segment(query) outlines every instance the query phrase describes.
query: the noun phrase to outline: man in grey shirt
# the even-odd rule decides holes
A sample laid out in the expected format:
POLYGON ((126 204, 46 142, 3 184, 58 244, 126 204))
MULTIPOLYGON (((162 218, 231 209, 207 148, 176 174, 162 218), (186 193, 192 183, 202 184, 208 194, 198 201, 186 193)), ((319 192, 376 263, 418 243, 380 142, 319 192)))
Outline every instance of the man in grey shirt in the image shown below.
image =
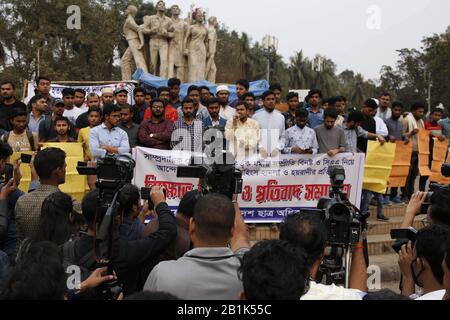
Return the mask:
POLYGON ((177 261, 167 261, 159 263, 152 271, 145 284, 144 291, 159 291, 169 293, 184 300, 238 300, 243 289, 242 283, 238 276, 238 270, 240 266, 240 259, 249 247, 248 234, 241 214, 236 202, 217 194, 210 194, 198 200, 194 210, 194 215, 190 223, 189 229, 194 249, 188 252, 177 261))
POLYGON ((132 149, 136 147, 138 143, 138 141, 139 125, 133 122, 134 115, 134 111, 131 105, 127 104, 121 106, 121 112, 120 110, 121 118, 121 124, 118 126, 127 133, 129 140, 130 148, 132 149))
POLYGON ((338 117, 338 112, 334 109, 327 109, 324 114, 324 124, 316 127, 315 130, 319 147, 319 153, 323 154, 324 153, 328 154, 328 156, 333 157, 340 153, 346 152, 346 145, 347 147, 344 131, 343 129, 335 126, 336 121, 338 117))
POLYGON ((362 112, 358 111, 354 111, 348 115, 347 121, 343 124, 342 128, 343 128, 347 145, 346 148, 346 152, 356 153, 359 152, 363 152, 358 150, 357 146, 357 142, 358 138, 362 138, 370 140, 378 140, 381 144, 385 144, 385 139, 383 136, 374 134, 369 132, 365 130, 360 126, 364 119, 362 112))

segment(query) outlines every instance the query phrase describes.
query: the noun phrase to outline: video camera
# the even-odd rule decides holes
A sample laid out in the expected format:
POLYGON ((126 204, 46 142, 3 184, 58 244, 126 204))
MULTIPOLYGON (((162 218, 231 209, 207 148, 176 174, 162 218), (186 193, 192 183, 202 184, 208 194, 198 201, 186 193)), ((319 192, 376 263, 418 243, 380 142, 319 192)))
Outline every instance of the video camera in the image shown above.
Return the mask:
POLYGON ((321 212, 321 216, 326 226, 327 232, 327 245, 328 251, 319 270, 319 283, 325 275, 327 284, 345 284, 348 288, 349 274, 348 267, 350 263, 350 247, 358 243, 361 236, 361 231, 367 228, 367 217, 361 216, 358 208, 351 204, 343 190, 344 184, 346 178, 344 166, 329 166, 328 173, 331 183, 330 196, 321 198, 318 204, 318 208, 321 212))
MULTIPOLYGON (((118 198, 120 191, 124 185, 131 183, 136 163, 130 156, 124 155, 107 154, 103 159, 97 161, 96 167, 90 167, 87 163, 79 162, 77 168, 79 175, 97 175, 97 180, 96 185, 99 191, 99 201, 100 205, 97 210, 96 220, 97 222, 96 241, 107 242, 107 247, 101 247, 103 252, 99 252, 99 256, 104 263, 100 263, 99 267, 108 266, 108 274, 112 275, 114 272, 111 262, 118 254, 118 231, 119 225, 115 222, 118 212, 118 198)), ((111 281, 97 288, 97 294, 99 299, 104 300, 115 300, 122 291, 122 285, 115 281, 111 281)))
POLYGON ((191 165, 178 167, 177 172, 177 178, 197 178, 201 179, 202 192, 205 194, 210 193, 218 193, 226 196, 232 199, 233 195, 242 193, 243 186, 242 171, 235 169, 235 157, 229 152, 222 151, 222 153, 216 156, 215 156, 213 152, 212 157, 191 158, 191 165))
MULTIPOLYGON (((434 192, 438 190, 445 190, 450 191, 450 186, 448 185, 436 184, 430 184, 429 189, 430 187, 430 192, 428 193, 426 198, 421 208, 421 214, 425 214, 424 215, 428 213, 428 210, 431 205, 431 198, 434 192)), ((450 163, 444 163, 441 169, 441 172, 442 176, 446 177, 450 177, 450 163)))

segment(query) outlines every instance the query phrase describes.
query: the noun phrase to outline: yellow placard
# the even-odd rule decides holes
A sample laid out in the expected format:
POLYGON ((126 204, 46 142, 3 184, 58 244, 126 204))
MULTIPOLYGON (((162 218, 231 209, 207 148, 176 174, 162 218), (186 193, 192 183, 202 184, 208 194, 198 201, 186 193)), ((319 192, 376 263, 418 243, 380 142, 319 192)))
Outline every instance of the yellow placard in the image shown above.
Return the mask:
POLYGON ((62 149, 66 154, 66 162, 67 166, 66 171, 66 183, 60 186, 61 191, 71 195, 75 199, 81 202, 86 190, 86 177, 78 174, 76 169, 78 162, 83 161, 84 159, 83 148, 81 143, 45 143, 41 149, 52 148, 50 147, 62 149))
POLYGON ((365 173, 363 183, 363 189, 378 193, 384 194, 386 191, 395 156, 396 144, 390 143, 386 143, 382 146, 379 142, 369 141, 368 144, 367 155, 365 167, 365 173))

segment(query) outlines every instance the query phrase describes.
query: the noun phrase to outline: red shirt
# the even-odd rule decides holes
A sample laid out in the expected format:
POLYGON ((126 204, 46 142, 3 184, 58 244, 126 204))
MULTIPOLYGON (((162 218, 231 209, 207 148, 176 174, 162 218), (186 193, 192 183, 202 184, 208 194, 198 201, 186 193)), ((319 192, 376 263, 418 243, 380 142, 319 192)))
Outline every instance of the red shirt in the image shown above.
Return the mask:
MULTIPOLYGON (((165 119, 172 122, 176 122, 178 119, 178 113, 176 109, 170 105, 167 105, 165 109, 165 119)), ((151 108, 148 108, 145 113, 144 116, 144 121, 149 121, 151 118, 152 117, 152 113, 151 108)))
POLYGON ((442 127, 438 123, 434 124, 430 121, 426 121, 425 124, 425 129, 431 131, 442 131, 442 127))

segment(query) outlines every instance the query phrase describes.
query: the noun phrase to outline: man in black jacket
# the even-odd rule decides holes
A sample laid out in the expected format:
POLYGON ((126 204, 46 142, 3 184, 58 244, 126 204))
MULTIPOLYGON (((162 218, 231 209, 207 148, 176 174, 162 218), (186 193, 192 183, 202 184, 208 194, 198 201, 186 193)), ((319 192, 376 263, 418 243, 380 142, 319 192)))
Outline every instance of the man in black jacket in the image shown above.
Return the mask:
MULTIPOLYGON (((152 188, 151 199, 155 206, 155 210, 158 215, 159 223, 159 230, 146 238, 135 241, 127 241, 118 239, 118 231, 112 243, 118 243, 118 255, 112 259, 113 268, 117 275, 119 282, 123 284, 124 295, 128 295, 141 290, 148 275, 151 270, 148 270, 152 260, 164 252, 176 237, 177 233, 175 218, 172 214, 166 202, 166 200, 161 188, 156 186, 152 188)), ((82 203, 82 212, 87 224, 89 225, 88 233, 83 235, 73 244, 74 256, 69 259, 64 251, 65 260, 72 260, 71 262, 92 271, 97 267, 94 265, 90 265, 89 261, 96 261, 88 258, 93 254, 93 246, 96 227, 95 223, 97 211, 99 204, 98 198, 99 194, 98 190, 94 190, 85 196, 82 203)), ((97 241, 98 248, 103 246, 97 241)))

